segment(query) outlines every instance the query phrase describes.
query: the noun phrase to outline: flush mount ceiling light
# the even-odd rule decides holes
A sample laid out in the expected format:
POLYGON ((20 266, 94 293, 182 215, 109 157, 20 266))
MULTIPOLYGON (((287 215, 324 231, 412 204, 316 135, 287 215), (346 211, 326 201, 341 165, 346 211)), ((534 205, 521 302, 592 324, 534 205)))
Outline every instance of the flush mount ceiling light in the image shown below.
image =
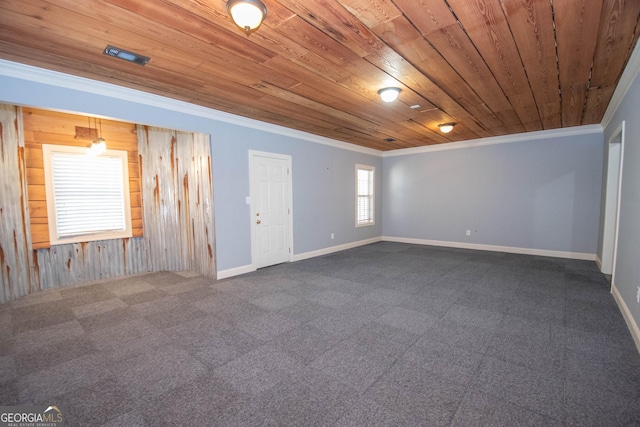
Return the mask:
POLYGON ((378 93, 383 101, 386 102, 391 102, 395 101, 398 97, 400 92, 401 92, 401 89, 396 87, 388 87, 379 90, 378 93))
POLYGON ((107 45, 103 52, 106 55, 122 59, 131 62, 135 63, 142 66, 146 65, 149 62, 150 58, 145 56, 112 46, 111 45, 107 45))
POLYGON ((441 132, 444 133, 448 133, 452 131, 454 126, 455 126, 455 123, 446 123, 442 124, 439 124, 438 126, 441 132))
POLYGON ((236 25, 243 30, 246 34, 248 36, 254 31, 258 29, 267 15, 267 8, 260 0, 229 0, 227 3, 227 10, 236 25))

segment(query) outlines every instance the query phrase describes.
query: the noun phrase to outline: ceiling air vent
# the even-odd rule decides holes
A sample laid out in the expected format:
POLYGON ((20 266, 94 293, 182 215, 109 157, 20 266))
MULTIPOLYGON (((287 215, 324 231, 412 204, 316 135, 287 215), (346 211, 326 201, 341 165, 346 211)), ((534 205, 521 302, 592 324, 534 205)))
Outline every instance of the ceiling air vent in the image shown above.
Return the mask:
POLYGON ((109 45, 108 44, 103 53, 107 55, 125 60, 129 62, 132 62, 142 66, 146 65, 149 62, 150 58, 139 54, 128 51, 109 45))

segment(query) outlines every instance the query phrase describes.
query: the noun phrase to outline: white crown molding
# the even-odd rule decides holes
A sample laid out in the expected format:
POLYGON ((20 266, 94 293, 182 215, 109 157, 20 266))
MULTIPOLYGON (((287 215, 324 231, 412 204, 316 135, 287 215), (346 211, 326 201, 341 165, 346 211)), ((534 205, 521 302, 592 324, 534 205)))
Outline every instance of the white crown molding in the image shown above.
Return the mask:
POLYGON ((169 98, 129 88, 54 71, 6 60, 0 59, 0 76, 4 76, 78 91, 91 94, 108 97, 195 116, 294 138, 342 149, 380 157, 382 156, 382 151, 368 148, 264 122, 169 98))
POLYGON ((640 43, 637 43, 620 78, 601 122, 601 126, 605 129, 607 128, 625 96, 640 72, 640 43))
POLYGON ((441 144, 388 151, 383 153, 383 157, 403 156, 406 155, 451 150, 517 142, 525 142, 537 140, 547 140, 553 138, 559 138, 578 135, 595 134, 603 132, 603 127, 598 123, 593 125, 589 125, 547 130, 537 131, 493 137, 488 137, 456 142, 441 144))

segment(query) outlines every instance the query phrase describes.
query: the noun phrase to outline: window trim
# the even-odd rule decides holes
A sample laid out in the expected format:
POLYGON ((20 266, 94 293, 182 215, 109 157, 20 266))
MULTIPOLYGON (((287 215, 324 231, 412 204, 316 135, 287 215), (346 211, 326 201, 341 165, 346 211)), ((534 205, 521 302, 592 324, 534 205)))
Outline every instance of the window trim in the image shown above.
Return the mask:
POLYGON ((371 226, 375 225, 375 167, 373 166, 357 164, 355 166, 355 227, 362 227, 371 226), (366 197, 370 197, 371 202, 370 215, 371 219, 366 222, 362 222, 358 220, 358 203, 360 197, 358 193, 358 170, 363 170, 371 172, 371 194, 366 197))
POLYGON ((128 163, 128 153, 124 150, 108 150, 100 156, 103 157, 111 157, 120 159, 122 163, 122 174, 124 217, 125 228, 121 230, 100 231, 90 232, 69 236, 59 237, 57 231, 57 219, 53 181, 52 162, 52 153, 80 154, 88 155, 89 148, 83 147, 62 145, 42 144, 46 195, 48 224, 50 241, 51 246, 56 245, 113 239, 130 238, 133 234, 130 193, 128 163))

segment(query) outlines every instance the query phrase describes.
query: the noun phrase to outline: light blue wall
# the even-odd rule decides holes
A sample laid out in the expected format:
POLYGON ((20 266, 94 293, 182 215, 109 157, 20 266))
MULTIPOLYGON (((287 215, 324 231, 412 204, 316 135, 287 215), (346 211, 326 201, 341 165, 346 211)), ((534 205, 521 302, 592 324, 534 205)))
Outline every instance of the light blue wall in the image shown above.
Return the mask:
MULTIPOLYGON (((256 130, 227 125, 216 125, 216 129, 212 136, 214 180, 214 197, 216 205, 216 228, 221 269, 250 264, 250 211, 244 199, 249 195, 248 150, 264 151, 292 156, 293 196, 293 213, 294 253, 300 254, 377 237, 382 233, 380 221, 373 227, 355 228, 355 164, 362 163, 374 166, 380 172, 382 165, 382 157, 351 151, 256 130), (225 254, 230 251, 235 265, 223 264, 225 254), (331 240, 331 233, 335 234, 335 239, 331 240), (222 247, 228 245, 233 248, 222 247)), ((377 194, 381 191, 381 174, 377 173, 377 194)), ((377 216, 381 216, 381 206, 377 205, 377 216)))
MULTIPOLYGON (((197 115, 174 111, 164 108, 55 86, 0 75, 0 102, 102 116, 136 123, 211 134, 212 162, 214 189, 217 271, 247 266, 251 264, 250 211, 245 199, 249 194, 248 149, 292 155, 294 253, 299 254, 381 236, 381 222, 371 227, 355 228, 355 163, 361 163, 375 166, 377 171, 382 170, 382 158, 378 156, 352 151, 219 121, 197 115), (330 239, 330 233, 335 233, 335 240, 330 239)), ((377 173, 377 194, 380 201, 381 174, 377 173)), ((378 203, 376 215, 381 218, 381 207, 378 203)))
POLYGON ((640 140, 640 78, 636 75, 635 79, 606 128, 604 134, 604 140, 608 141, 621 123, 625 120, 625 132, 623 170, 620 205, 619 230, 616 265, 614 275, 615 285, 634 318, 636 325, 640 325, 640 304, 637 303, 636 294, 640 285, 640 140))
POLYGON ((589 254, 596 254, 598 235, 602 175, 603 137, 601 131, 590 134, 483 146, 384 158, 383 177, 384 187, 383 236, 490 245, 589 254), (471 236, 467 237, 465 231, 471 229, 471 236))

